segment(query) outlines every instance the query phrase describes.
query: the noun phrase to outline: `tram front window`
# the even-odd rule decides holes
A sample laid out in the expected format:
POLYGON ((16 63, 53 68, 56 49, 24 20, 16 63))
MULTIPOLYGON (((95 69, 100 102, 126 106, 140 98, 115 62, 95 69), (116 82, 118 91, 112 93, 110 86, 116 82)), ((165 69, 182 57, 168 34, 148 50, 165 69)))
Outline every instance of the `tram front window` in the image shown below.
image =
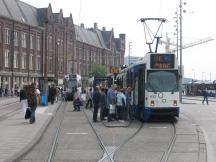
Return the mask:
POLYGON ((177 71, 148 71, 147 86, 147 90, 151 92, 174 92, 178 91, 178 81, 177 77, 178 75, 177 71))

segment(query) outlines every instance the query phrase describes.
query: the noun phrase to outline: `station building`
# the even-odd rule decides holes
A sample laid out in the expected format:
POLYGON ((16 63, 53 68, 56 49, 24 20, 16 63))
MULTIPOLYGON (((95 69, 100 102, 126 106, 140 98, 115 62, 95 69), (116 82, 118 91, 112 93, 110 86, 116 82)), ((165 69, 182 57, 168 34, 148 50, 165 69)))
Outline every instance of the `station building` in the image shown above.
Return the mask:
POLYGON ((38 83, 38 78, 44 77, 55 78, 59 84, 63 84, 63 79, 66 74, 74 73, 80 74, 83 78, 87 80, 94 64, 103 64, 108 70, 114 66, 118 66, 124 63, 125 45, 125 34, 119 34, 118 38, 114 38, 114 29, 106 30, 106 28, 99 29, 97 23, 94 23, 92 28, 85 28, 84 24, 76 25, 73 22, 72 13, 67 17, 63 17, 63 11, 61 10, 57 13, 53 13, 51 5, 50 3, 47 8, 35 8, 35 7, 18 0, 0 0, 0 84, 1 88, 11 90, 22 87, 24 85, 34 82, 38 83))

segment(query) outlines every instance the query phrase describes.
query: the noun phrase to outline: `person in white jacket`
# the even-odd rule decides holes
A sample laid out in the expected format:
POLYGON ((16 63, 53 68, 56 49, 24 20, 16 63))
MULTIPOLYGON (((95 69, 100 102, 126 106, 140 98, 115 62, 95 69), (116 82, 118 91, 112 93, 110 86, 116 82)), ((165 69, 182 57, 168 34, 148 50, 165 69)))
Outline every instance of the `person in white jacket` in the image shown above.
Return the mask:
POLYGON ((124 113, 125 115, 126 105, 126 97, 123 92, 125 90, 118 88, 117 94, 116 96, 117 100, 116 104, 117 112, 118 119, 120 122, 125 120, 125 116, 124 113))

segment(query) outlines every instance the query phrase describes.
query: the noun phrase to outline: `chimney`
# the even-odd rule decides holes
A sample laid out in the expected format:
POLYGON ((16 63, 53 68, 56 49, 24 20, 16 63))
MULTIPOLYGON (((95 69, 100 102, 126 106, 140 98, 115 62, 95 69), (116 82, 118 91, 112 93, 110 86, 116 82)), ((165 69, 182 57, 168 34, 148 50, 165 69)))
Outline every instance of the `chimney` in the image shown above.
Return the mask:
POLYGON ((98 29, 98 24, 96 23, 94 23, 94 29, 98 29))
POLYGON ((102 30, 105 31, 106 31, 106 27, 103 27, 102 30))
POLYGON ((81 23, 80 26, 82 28, 84 28, 84 23, 81 23))

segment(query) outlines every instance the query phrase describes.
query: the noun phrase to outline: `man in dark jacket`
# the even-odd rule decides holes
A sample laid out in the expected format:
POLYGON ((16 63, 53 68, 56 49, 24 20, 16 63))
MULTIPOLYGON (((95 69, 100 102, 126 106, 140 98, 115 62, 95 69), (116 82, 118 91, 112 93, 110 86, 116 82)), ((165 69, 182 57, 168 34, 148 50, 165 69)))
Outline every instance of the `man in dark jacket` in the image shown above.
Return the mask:
POLYGON ((208 105, 208 94, 207 87, 203 92, 203 99, 202 103, 203 105, 205 100, 208 105))
POLYGON ((30 84, 32 85, 25 86, 26 96, 27 96, 28 106, 29 106, 31 110, 30 123, 31 124, 33 124, 35 121, 35 113, 37 106, 37 99, 36 92, 36 88, 34 83, 30 84))
POLYGON ((104 117, 108 115, 108 112, 106 111, 107 109, 106 110, 107 102, 107 98, 105 92, 105 88, 102 87, 101 89, 100 96, 100 119, 103 120, 104 120, 104 117))
POLYGON ((93 93, 93 101, 94 105, 93 118, 93 122, 97 122, 97 116, 100 103, 100 95, 99 88, 98 85, 95 89, 95 91, 93 93))

